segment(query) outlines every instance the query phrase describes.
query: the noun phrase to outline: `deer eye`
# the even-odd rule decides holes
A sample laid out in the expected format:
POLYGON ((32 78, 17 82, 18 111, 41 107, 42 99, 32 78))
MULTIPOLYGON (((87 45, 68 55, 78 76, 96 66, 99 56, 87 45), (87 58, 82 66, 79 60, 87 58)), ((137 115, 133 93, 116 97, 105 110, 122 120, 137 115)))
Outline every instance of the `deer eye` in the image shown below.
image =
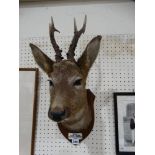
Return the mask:
POLYGON ((76 80, 73 84, 74 86, 78 86, 81 85, 82 81, 82 79, 80 79, 76 80))
POLYGON ((54 86, 53 82, 51 80, 47 80, 49 81, 49 85, 52 86, 54 86))

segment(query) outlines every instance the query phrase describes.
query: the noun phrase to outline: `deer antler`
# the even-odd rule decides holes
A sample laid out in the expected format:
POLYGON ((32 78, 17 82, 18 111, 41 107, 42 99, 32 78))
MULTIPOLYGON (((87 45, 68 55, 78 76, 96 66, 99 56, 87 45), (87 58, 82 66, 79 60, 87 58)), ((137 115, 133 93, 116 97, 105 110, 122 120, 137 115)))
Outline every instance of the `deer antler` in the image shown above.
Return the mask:
POLYGON ((79 39, 81 35, 81 34, 85 32, 86 26, 87 17, 85 14, 84 22, 82 27, 78 32, 77 28, 76 21, 74 17, 74 36, 70 45, 69 50, 67 54, 67 59, 70 59, 75 61, 74 57, 75 55, 75 53, 74 52, 77 45, 79 39))
POLYGON ((61 54, 62 53, 62 49, 61 51, 57 43, 56 42, 54 35, 55 30, 56 31, 60 33, 61 32, 57 30, 54 25, 53 19, 51 16, 51 24, 49 26, 49 31, 51 43, 56 53, 55 57, 56 61, 57 62, 61 61, 63 58, 61 54))

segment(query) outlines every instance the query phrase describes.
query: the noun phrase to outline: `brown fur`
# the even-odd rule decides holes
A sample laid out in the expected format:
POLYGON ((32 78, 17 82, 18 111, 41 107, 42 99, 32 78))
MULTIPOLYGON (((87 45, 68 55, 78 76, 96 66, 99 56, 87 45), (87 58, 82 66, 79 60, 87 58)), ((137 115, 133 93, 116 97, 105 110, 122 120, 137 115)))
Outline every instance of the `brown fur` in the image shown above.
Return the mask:
POLYGON ((87 92, 85 88, 87 75, 89 70, 96 58, 99 50, 101 38, 101 36, 97 36, 90 41, 85 50, 83 54, 76 63, 76 62, 69 60, 64 60, 56 63, 47 57, 39 48, 32 44, 30 45, 32 50, 33 55, 35 59, 38 64, 47 74, 49 78, 53 83, 53 86, 50 86, 50 110, 54 112, 63 111, 65 111, 65 114, 62 119, 61 122, 66 128, 73 130, 78 130, 87 128, 91 120, 91 113, 88 105, 87 98, 87 92), (81 84, 77 86, 74 86, 74 84, 77 79, 81 79, 81 84))

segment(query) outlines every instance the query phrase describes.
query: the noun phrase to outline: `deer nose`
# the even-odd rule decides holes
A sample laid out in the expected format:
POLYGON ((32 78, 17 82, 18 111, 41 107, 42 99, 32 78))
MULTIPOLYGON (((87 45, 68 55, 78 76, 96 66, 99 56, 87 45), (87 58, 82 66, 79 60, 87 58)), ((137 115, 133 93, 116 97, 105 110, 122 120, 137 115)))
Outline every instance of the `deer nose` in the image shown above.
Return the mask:
POLYGON ((51 112, 51 115, 54 117, 60 117, 64 116, 65 112, 66 111, 62 111, 58 112, 51 112))
POLYGON ((61 110, 57 111, 59 110, 55 111, 56 110, 52 111, 50 109, 48 115, 50 116, 48 117, 57 122, 58 122, 62 120, 63 118, 64 115, 65 117, 65 109, 63 112, 62 110, 60 111, 61 110))

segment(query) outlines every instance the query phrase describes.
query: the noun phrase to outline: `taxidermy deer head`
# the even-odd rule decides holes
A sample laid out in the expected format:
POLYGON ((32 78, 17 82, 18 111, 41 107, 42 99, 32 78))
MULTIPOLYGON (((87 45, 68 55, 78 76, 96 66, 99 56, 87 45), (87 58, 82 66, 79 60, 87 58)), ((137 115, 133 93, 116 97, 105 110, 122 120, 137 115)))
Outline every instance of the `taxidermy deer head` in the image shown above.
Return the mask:
POLYGON ((74 52, 81 34, 85 32, 86 27, 86 23, 87 17, 85 16, 84 22, 82 27, 78 32, 75 19, 74 20, 74 35, 68 50, 67 55, 67 60, 63 60, 62 54, 62 50, 61 50, 56 42, 54 35, 54 31, 60 32, 54 27, 53 17, 49 26, 49 30, 50 40, 56 54, 55 57, 55 61, 52 60, 46 55, 36 46, 30 43, 31 50, 33 55, 36 62, 49 77, 50 101, 50 105, 48 115, 50 119, 57 122, 62 124, 68 129, 78 131, 82 129, 86 129, 90 122, 92 118, 90 109, 88 105, 87 96, 87 90, 85 89, 86 81, 88 73, 98 54, 101 40, 101 36, 97 36, 92 39, 88 44, 85 49, 81 57, 76 61, 74 58, 75 54, 74 52))

